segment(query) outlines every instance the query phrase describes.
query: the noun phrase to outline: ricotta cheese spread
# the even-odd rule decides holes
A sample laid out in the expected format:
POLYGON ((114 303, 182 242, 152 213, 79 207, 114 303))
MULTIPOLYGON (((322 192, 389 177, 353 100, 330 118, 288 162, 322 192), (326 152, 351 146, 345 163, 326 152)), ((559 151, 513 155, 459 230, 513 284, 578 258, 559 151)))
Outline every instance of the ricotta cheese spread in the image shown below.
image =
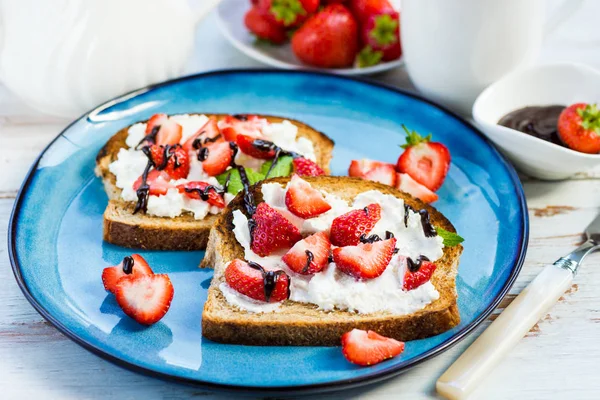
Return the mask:
MULTIPOLYGON (((376 234, 384 238, 386 230, 392 232, 396 238, 398 250, 383 273, 378 278, 367 280, 359 280, 340 271, 332 261, 323 271, 312 275, 302 275, 291 271, 282 260, 285 251, 267 256, 262 258, 250 249, 250 234, 247 217, 238 209, 233 212, 234 235, 245 250, 245 260, 257 262, 267 270, 284 270, 290 277, 290 300, 317 305, 322 311, 345 310, 365 314, 383 311, 398 315, 410 314, 421 309, 439 298, 439 293, 430 281, 410 291, 403 290, 403 281, 408 257, 415 259, 420 255, 426 256, 433 262, 442 257, 444 245, 441 236, 426 237, 423 230, 419 213, 408 210, 407 227, 404 223, 404 200, 374 190, 358 194, 351 204, 336 195, 321 191, 332 209, 314 218, 305 220, 290 213, 285 206, 285 198, 286 188, 276 183, 262 184, 263 200, 281 213, 300 229, 301 233, 305 235, 328 230, 332 222, 336 217, 354 209, 360 209, 375 202, 381 206, 381 218, 369 234, 376 234)), ((230 288, 226 283, 222 283, 220 288, 228 302, 250 312, 275 312, 279 310, 274 304, 254 301, 248 303, 244 296, 230 288)))
MULTIPOLYGON (((123 148, 119 150, 116 160, 109 165, 109 171, 115 175, 117 187, 122 190, 121 198, 126 201, 137 202, 137 196, 133 185, 143 172, 148 160, 143 151, 134 149, 145 136, 146 123, 136 123, 129 128, 126 142, 128 149, 123 148)), ((150 195, 148 199, 147 215, 163 217, 176 217, 185 212, 189 212, 198 220, 205 218, 209 214, 217 214, 221 209, 199 199, 192 199, 175 189, 169 189, 167 194, 159 196, 150 195)), ((316 161, 313 143, 304 137, 296 138, 298 131, 298 127, 286 120, 279 123, 266 124, 262 129, 263 139, 271 141, 284 150, 296 152, 309 159, 316 161)), ((184 143, 209 121, 208 117, 204 115, 194 115, 182 114, 168 117, 182 126, 182 138, 180 143, 184 143)), ((171 180, 170 183, 175 185, 182 184, 192 181, 203 181, 220 188, 219 181, 204 172, 202 165, 195 153, 190 155, 190 170, 187 179, 171 180)), ((256 159, 238 151, 235 161, 238 165, 258 170, 265 161, 256 159)), ((225 197, 226 205, 235 196, 226 192, 225 197)))

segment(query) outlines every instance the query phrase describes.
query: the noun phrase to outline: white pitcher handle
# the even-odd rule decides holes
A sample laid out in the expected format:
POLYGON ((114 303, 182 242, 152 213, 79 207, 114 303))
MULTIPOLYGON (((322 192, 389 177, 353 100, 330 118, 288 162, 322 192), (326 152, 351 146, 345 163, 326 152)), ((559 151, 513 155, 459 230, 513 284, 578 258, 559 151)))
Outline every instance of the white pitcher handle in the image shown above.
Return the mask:
POLYGON ((583 0, 563 0, 549 15, 546 19, 546 22, 544 28, 544 37, 546 37, 553 32, 572 16, 581 6, 583 4, 583 0))
POLYGON ((201 5, 197 11, 196 9, 196 14, 194 20, 194 21, 196 25, 202 21, 221 1, 222 0, 202 0, 204 1, 200 1, 201 5))

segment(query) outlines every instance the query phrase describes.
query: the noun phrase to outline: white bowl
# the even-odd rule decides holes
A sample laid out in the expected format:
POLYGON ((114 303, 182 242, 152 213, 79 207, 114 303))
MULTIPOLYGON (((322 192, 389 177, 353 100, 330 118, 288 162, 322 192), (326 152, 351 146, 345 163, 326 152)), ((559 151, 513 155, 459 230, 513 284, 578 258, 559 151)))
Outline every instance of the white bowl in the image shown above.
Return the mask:
POLYGON ((478 97, 473 106, 472 113, 476 124, 511 160, 515 166, 530 176, 547 180, 565 179, 579 172, 584 172, 600 164, 600 155, 582 153, 539 139, 516 130, 498 125, 500 118, 512 111, 528 106, 557 104, 566 105, 582 102, 600 104, 600 71, 584 65, 569 63, 542 65, 521 71, 517 71, 507 75, 485 89, 478 97))

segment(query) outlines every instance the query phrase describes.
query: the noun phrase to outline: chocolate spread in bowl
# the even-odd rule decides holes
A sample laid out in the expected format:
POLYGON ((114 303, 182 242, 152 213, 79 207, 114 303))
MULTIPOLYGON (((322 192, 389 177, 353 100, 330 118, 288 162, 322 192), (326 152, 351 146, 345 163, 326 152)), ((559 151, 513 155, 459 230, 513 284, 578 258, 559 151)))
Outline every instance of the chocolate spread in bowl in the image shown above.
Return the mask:
POLYGON ((557 123, 561 112, 564 110, 565 106, 559 105, 550 105, 548 106, 529 106, 511 112, 502 117, 498 122, 499 125, 514 129, 537 138, 565 147, 558 135, 557 123))

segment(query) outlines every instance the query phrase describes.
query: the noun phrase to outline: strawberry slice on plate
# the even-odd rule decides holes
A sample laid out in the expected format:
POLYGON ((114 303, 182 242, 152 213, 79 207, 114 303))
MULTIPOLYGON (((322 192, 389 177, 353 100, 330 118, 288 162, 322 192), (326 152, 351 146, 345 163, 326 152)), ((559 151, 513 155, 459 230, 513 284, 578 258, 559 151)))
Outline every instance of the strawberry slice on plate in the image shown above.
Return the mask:
POLYGON ((295 173, 301 176, 320 176, 325 175, 325 172, 313 161, 303 157, 298 157, 293 159, 293 168, 295 173))
POLYGON ((145 134, 150 138, 154 137, 154 140, 149 140, 159 145, 173 145, 178 144, 182 136, 182 126, 172 120, 165 114, 154 114, 147 123, 145 134))
POLYGON ((350 246, 357 245, 360 241, 360 236, 364 234, 367 235, 374 227, 381 217, 381 207, 377 204, 371 204, 363 209, 353 210, 337 217, 333 220, 330 232, 330 239, 332 244, 336 246, 350 246))
POLYGON ((188 198, 192 199, 203 200, 214 206, 221 208, 225 208, 225 202, 223 197, 216 188, 208 183, 199 181, 192 181, 177 186, 178 192, 185 194, 188 198))
POLYGON ((314 188, 307 182, 294 173, 287 187, 287 191, 285 197, 285 203, 289 211, 295 215, 304 219, 313 218, 330 210, 331 206, 324 198, 320 191, 314 188))
POLYGON ((220 131, 218 127, 217 120, 211 117, 195 134, 188 138, 184 144, 183 143, 183 148, 188 152, 201 147, 210 143, 213 143, 224 140, 223 136, 220 131))
POLYGON ((102 273, 102 279, 105 289, 113 294, 116 292, 117 282, 123 277, 129 275, 151 275, 154 273, 146 261, 140 254, 133 254, 133 255, 125 257, 119 265, 105 268, 102 273))
POLYGON ((419 269, 415 271, 411 271, 407 268, 406 273, 405 271, 403 286, 404 290, 409 291, 414 289, 422 285, 430 280, 436 268, 435 264, 429 261, 422 261, 419 269))
POLYGON ((272 143, 250 136, 242 134, 238 134, 236 137, 236 143, 238 146, 240 151, 252 157, 259 159, 269 160, 274 158, 276 152, 272 143))
POLYGON ((449 151, 446 146, 438 142, 431 142, 431 135, 424 137, 420 136, 416 131, 409 131, 404 125, 403 127, 407 134, 406 144, 401 146, 405 151, 400 156, 397 162, 397 171, 409 174, 414 180, 425 186, 432 191, 435 191, 441 187, 449 170, 451 158, 449 151))
POLYGON ((326 233, 322 232, 318 232, 296 243, 282 258, 283 262, 293 271, 300 274, 313 274, 319 272, 324 269, 328 262, 330 252, 331 244, 326 233))
POLYGON ((141 324, 148 325, 153 324, 162 319, 169 309, 174 293, 173 287, 169 277, 165 274, 155 274, 153 275, 128 275, 120 279, 117 284, 116 294, 115 292, 117 302, 126 314, 141 324))
MULTIPOLYGON (((149 187, 149 194, 157 196, 165 195, 169 189, 174 188, 170 183, 171 178, 166 172, 153 169, 148 173, 146 181, 149 187)), ((137 191, 141 187, 142 181, 142 175, 133 183, 133 189, 137 191)))
POLYGON ((207 145, 200 154, 204 157, 202 164, 204 172, 211 176, 215 176, 224 172, 230 165, 234 156, 234 152, 229 142, 219 142, 213 144, 207 145))
POLYGON ((397 356, 403 352, 405 347, 404 343, 391 338, 387 338, 372 331, 367 331, 356 329, 344 334, 341 339, 342 345, 342 352, 346 359, 352 363, 364 366, 373 365, 383 361, 397 356))
POLYGON ((394 253, 396 242, 396 238, 391 238, 386 240, 376 241, 372 243, 360 243, 355 246, 338 247, 333 250, 333 258, 336 265, 341 271, 358 279, 372 279, 378 277, 385 271, 391 260, 394 253))
POLYGON ((249 115, 237 114, 239 115, 227 116, 220 121, 219 122, 219 128, 227 141, 236 141, 237 134, 241 134, 253 137, 258 137, 262 136, 262 129, 269 123, 266 119, 253 115, 249 115))
POLYGON ((147 149, 145 147, 143 150, 151 159, 157 170, 166 172, 174 180, 185 178, 188 176, 190 169, 189 153, 179 145, 170 146, 152 145, 147 149))
POLYGON ((377 161, 366 159, 360 160, 352 160, 348 172, 349 176, 355 177, 359 177, 363 179, 378 182, 392 186, 396 186, 397 178, 395 166, 394 164, 377 161))
POLYGON ((225 271, 225 278, 228 285, 233 289, 240 293, 258 301, 271 302, 277 302, 285 300, 289 297, 289 287, 290 277, 283 271, 267 271, 258 264, 251 262, 246 262, 239 259, 234 259, 227 267, 225 271), (266 286, 264 282, 272 282, 271 285, 266 286))
POLYGON ((419 199, 426 203, 431 203, 438 200, 438 195, 423 185, 414 180, 409 174, 401 173, 397 173, 397 185, 396 187, 398 190, 406 192, 419 199))
POLYGON ((278 211, 269 206, 268 204, 263 202, 258 205, 252 219, 254 225, 251 231, 251 249, 260 256, 265 257, 278 250, 290 248, 297 242, 302 239, 300 232, 297 228, 278 211))

